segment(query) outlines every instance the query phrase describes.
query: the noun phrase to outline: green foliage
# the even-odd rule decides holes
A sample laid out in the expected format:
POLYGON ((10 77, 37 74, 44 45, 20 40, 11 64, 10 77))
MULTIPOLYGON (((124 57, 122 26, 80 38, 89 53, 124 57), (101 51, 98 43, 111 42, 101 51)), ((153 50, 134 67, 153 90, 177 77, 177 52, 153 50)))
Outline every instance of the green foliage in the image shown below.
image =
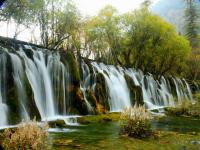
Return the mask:
POLYGON ((151 122, 150 123, 151 116, 149 112, 148 113, 144 106, 139 106, 139 107, 135 105, 133 108, 128 108, 123 111, 120 118, 121 131, 120 132, 121 134, 125 134, 131 137, 142 138, 148 137, 152 135, 151 122))
POLYGON ((9 0, 4 2, 3 9, 0 9, 0 20, 9 20, 14 19, 18 24, 22 24, 26 25, 36 19, 37 14, 38 16, 38 12, 39 8, 43 5, 43 0, 32 1, 26 0, 9 0))
POLYGON ((122 45, 123 45, 122 59, 125 65, 129 67, 133 67, 141 69, 145 72, 150 72, 156 75, 174 74, 178 71, 181 72, 186 66, 186 62, 189 56, 190 50, 189 42, 183 37, 178 35, 175 30, 174 27, 169 24, 163 20, 159 17, 150 13, 145 7, 141 9, 134 12, 125 14, 123 20, 125 27, 127 30, 124 37, 122 45))
POLYGON ((62 5, 64 4, 64 6, 63 6, 58 7, 57 4, 53 3, 52 6, 54 11, 51 15, 51 19, 50 17, 51 22, 51 26, 50 31, 51 29, 51 34, 49 38, 49 47, 56 49, 62 48, 63 49, 76 48, 76 50, 80 50, 80 31, 81 27, 80 22, 80 15, 78 10, 75 4, 71 1, 67 1, 67 3, 62 1, 62 5))
POLYGON ((100 11, 98 15, 89 19, 90 20, 86 20, 84 31, 85 31, 85 44, 87 48, 95 54, 95 58, 98 59, 100 58, 110 63, 115 63, 116 61, 117 50, 119 50, 119 44, 118 42, 120 38, 120 25, 119 27, 120 22, 120 18, 117 14, 117 10, 113 7, 109 5, 100 10, 100 11))
MULTIPOLYGON (((37 26, 39 27, 40 31, 41 44, 46 47, 52 49, 57 49, 67 47, 64 49, 72 48, 72 44, 78 51, 80 48, 80 35, 79 31, 80 27, 80 15, 75 5, 72 1, 58 0, 56 2, 53 0, 36 0, 32 1, 28 0, 11 0, 5 2, 3 9, 0 10, 0 20, 8 21, 13 21, 17 24, 17 28, 20 25, 24 25, 29 28, 37 26)), ((17 32, 16 34, 15 36, 17 36, 17 32)))
POLYGON ((188 41, 183 37, 178 35, 175 30, 174 27, 157 16, 148 11, 147 7, 143 7, 140 9, 120 16, 112 6, 108 6, 100 11, 99 15, 91 18, 87 23, 85 28, 86 40, 86 44, 93 53, 96 54, 95 57, 97 59, 101 58, 101 60, 111 64, 118 64, 123 65, 127 67, 133 67, 141 69, 145 72, 150 72, 154 74, 159 76, 168 74, 172 74, 174 75, 178 72, 182 72, 186 67, 186 63, 188 59, 190 52, 190 46, 188 41))
POLYGON ((5 5, 0 13, 1 17, 7 20, 13 20, 19 24, 25 24, 30 26, 34 24, 40 27, 40 34, 41 44, 46 47, 52 49, 63 49, 67 50, 71 49, 74 53, 77 52, 79 57, 81 55, 88 57, 92 55, 95 60, 103 61, 110 64, 119 65, 140 69, 145 72, 149 72, 157 76, 158 78, 163 75, 182 75, 188 67, 186 63, 188 60, 191 48, 188 41, 183 37, 177 34, 173 26, 152 13, 148 9, 149 1, 145 1, 140 9, 121 15, 119 15, 117 10, 113 7, 109 5, 102 9, 97 16, 92 17, 82 20, 79 12, 75 4, 70 0, 66 1, 62 0, 55 1, 51 0, 41 0, 37 1, 19 0, 15 1, 6 1, 5 5))
POLYGON ((32 122, 24 123, 20 124, 18 128, 14 131, 10 129, 6 129, 2 134, 3 139, 2 145, 3 149, 8 150, 23 150, 27 149, 38 150, 42 150, 47 148, 47 142, 48 132, 47 130, 48 126, 44 125, 46 126, 40 127, 38 126, 36 121, 30 121, 32 122))

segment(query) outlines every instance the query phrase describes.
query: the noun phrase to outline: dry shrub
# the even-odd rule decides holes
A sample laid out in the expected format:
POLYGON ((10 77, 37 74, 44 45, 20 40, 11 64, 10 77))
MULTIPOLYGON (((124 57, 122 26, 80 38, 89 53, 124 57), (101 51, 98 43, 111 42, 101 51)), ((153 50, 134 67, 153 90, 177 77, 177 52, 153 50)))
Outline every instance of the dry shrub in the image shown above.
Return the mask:
POLYGON ((146 110, 144 106, 136 106, 136 105, 132 108, 126 108, 121 114, 120 121, 121 131, 120 129, 120 134, 131 136, 131 137, 142 138, 148 137, 152 135, 151 123, 150 121, 152 117, 150 113, 146 110))
POLYGON ((28 122, 24 122, 20 124, 18 128, 14 131, 10 129, 6 129, 2 134, 3 139, 2 145, 3 149, 8 150, 43 150, 47 149, 47 145, 48 129, 48 124, 46 124, 42 126, 38 126, 37 122, 35 121, 32 121, 28 122))

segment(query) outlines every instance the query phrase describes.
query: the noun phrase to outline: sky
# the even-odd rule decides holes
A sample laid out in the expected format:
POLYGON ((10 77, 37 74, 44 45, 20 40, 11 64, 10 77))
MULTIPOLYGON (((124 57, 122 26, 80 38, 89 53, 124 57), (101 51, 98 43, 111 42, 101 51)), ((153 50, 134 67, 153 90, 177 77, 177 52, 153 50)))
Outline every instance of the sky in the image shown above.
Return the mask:
MULTIPOLYGON (((74 1, 81 12, 82 15, 85 16, 92 16, 97 14, 100 9, 104 7, 104 6, 109 4, 115 7, 119 12, 120 13, 124 13, 135 9, 139 7, 140 5, 144 0, 74 0, 74 1)), ((152 0, 153 4, 157 2, 159 0, 152 0)))
MULTIPOLYGON (((73 0, 77 6, 81 13, 83 17, 89 16, 93 16, 97 14, 100 9, 107 5, 111 5, 115 7, 119 12, 120 13, 124 13, 135 9, 139 7, 144 0, 73 0)), ((15 25, 11 23, 10 24, 7 29, 7 24, 5 23, 0 23, 1 33, 0 31, 0 36, 10 37, 13 38, 14 33, 15 29, 15 25)), ((18 36, 17 39, 25 41, 30 41, 31 37, 31 31, 26 29, 27 30, 22 31, 18 36)), ((39 38, 39 32, 40 31, 36 30, 34 31, 36 36, 35 37, 36 39, 39 38)), ((159 0, 152 0, 153 4, 154 4, 159 0)))

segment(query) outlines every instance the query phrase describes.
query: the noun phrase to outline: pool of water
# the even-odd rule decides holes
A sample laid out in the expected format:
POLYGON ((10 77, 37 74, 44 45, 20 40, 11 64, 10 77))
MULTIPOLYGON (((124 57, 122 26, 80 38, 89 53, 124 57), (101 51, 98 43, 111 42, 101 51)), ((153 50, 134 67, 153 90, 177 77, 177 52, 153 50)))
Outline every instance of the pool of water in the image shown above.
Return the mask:
MULTIPOLYGON (((67 129, 60 129, 58 128, 54 129, 50 129, 49 136, 49 142, 51 146, 51 149, 58 149, 58 150, 62 149, 73 150, 71 149, 101 150, 108 149, 119 150, 123 150, 130 149, 130 147, 125 147, 130 144, 134 143, 131 148, 132 149, 137 148, 141 142, 142 141, 136 141, 136 139, 133 139, 121 136, 119 134, 120 127, 119 122, 110 122, 108 123, 98 123, 86 125, 74 126, 70 127, 67 129)), ((158 121, 152 121, 152 125, 154 130, 174 131, 183 133, 192 132, 200 132, 200 120, 197 120, 189 118, 185 118, 167 117, 169 118, 162 119, 158 121)), ((153 144, 148 142, 147 140, 147 144, 153 144)))
POLYGON ((153 129, 157 130, 172 131, 183 133, 192 132, 200 132, 200 119, 198 119, 187 117, 164 117, 158 120, 153 120, 152 123, 153 129))

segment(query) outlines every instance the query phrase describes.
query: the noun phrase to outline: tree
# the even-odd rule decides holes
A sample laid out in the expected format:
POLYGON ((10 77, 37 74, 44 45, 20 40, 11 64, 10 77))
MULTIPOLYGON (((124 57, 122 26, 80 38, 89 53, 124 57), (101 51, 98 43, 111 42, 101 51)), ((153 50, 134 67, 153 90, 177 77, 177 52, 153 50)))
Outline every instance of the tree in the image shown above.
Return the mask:
POLYGON ((67 49, 73 45, 77 50, 80 49, 80 38, 79 34, 80 22, 80 15, 78 10, 75 5, 72 1, 66 1, 68 2, 61 0, 57 1, 55 5, 54 0, 48 0, 50 1, 46 1, 46 3, 43 8, 42 8, 38 19, 41 33, 41 37, 42 43, 45 47, 47 47, 51 49, 58 49, 62 48, 67 49))
POLYGON ((163 75, 175 75, 179 72, 183 72, 187 65, 186 64, 189 57, 190 51, 190 46, 188 41, 183 37, 177 34, 174 27, 157 16, 152 14, 148 9, 148 6, 144 5, 141 9, 121 15, 118 15, 116 10, 112 7, 108 6, 101 10, 97 16, 91 18, 87 21, 85 31, 85 35, 87 46, 95 54, 95 58, 110 64, 120 65, 128 67, 132 67, 143 70, 145 73, 149 72, 155 75, 159 78, 163 75))
POLYGON ((36 21, 36 18, 38 14, 40 8, 42 4, 43 0, 32 1, 26 0, 8 0, 10 1, 5 1, 1 9, 0 10, 0 21, 7 21, 7 25, 8 24, 11 22, 16 25, 16 29, 14 37, 15 39, 21 31, 19 29, 20 25, 24 25, 24 27, 29 28, 32 22, 36 21))
POLYGON ((198 40, 199 24, 198 20, 199 18, 199 13, 198 13, 200 10, 197 9, 196 5, 196 1, 194 0, 186 0, 186 4, 185 17, 185 32, 187 37, 190 42, 192 47, 194 48, 198 46, 199 38, 198 40))
POLYGON ((178 72, 184 71, 190 53, 190 49, 189 42, 183 37, 178 35, 175 30, 173 26, 163 20, 159 17, 149 12, 147 8, 141 8, 141 9, 124 15, 123 18, 124 31, 123 40, 121 40, 121 55, 119 56, 122 63, 123 64, 128 67, 133 67, 138 69, 142 69, 145 73, 149 72, 160 77, 163 75, 169 74, 174 75, 178 72))
MULTIPOLYGON (((11 1, 6 1, 4 5, 2 10, 0 10, 0 17, 1 21, 11 21, 15 23, 17 27, 23 24, 27 28, 32 28, 32 25, 35 25, 33 29, 38 27, 40 31, 40 43, 44 46, 51 49, 57 49, 66 47, 65 50, 73 45, 76 49, 80 49, 80 38, 79 34, 80 22, 80 16, 79 12, 74 3, 70 0, 56 0, 56 4, 54 0, 39 0, 35 1, 25 0, 9 0, 11 1)), ((16 30, 15 38, 20 32, 16 30)))
POLYGON ((100 59, 107 62, 111 63, 116 64, 117 59, 118 51, 120 48, 119 42, 121 34, 120 27, 120 18, 117 14, 117 10, 113 7, 109 5, 107 5, 107 6, 100 10, 99 14, 98 15, 87 20, 85 27, 85 40, 86 44, 85 45, 87 49, 89 48, 93 53, 94 54, 96 59, 100 59))

